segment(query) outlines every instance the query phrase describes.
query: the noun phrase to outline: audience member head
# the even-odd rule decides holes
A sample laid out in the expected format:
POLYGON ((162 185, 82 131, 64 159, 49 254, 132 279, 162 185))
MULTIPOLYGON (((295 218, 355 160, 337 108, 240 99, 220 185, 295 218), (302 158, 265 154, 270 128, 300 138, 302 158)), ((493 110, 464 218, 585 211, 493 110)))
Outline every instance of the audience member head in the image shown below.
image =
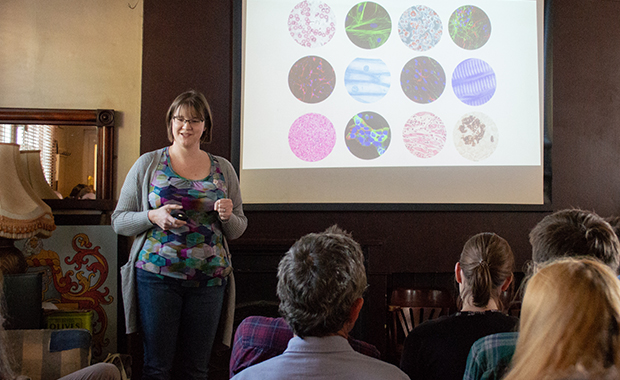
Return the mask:
POLYGON ((83 184, 79 184, 75 186, 74 186, 68 198, 73 199, 96 199, 95 192, 94 188, 90 185, 83 184))
POLYGON ((80 192, 80 191, 84 189, 87 185, 83 184, 77 184, 71 191, 68 198, 77 199, 78 195, 80 192))
POLYGON ((96 197, 95 192, 92 186, 88 185, 87 185, 79 191, 76 197, 78 199, 96 199, 96 197))
POLYGON ((493 233, 484 232, 471 237, 464 245, 459 261, 456 265, 455 272, 461 289, 460 293, 464 305, 470 304, 476 307, 485 308, 492 299, 499 306, 499 298, 502 291, 507 289, 512 280, 514 263, 513 253, 507 241, 498 235, 493 233))
POLYGON ((556 212, 543 218, 532 230, 529 235, 530 242, 532 246, 532 258, 535 267, 547 261, 563 257, 578 257, 583 256, 594 257, 606 264, 616 273, 620 260, 620 242, 610 225, 603 219, 592 212, 576 209, 568 209, 556 212))
POLYGON ((348 234, 336 226, 332 226, 322 233, 313 233, 303 236, 292 246, 279 263, 277 293, 280 300, 280 312, 294 332, 298 337, 315 336, 319 337, 339 334, 344 328, 346 333, 352 328, 363 303, 362 295, 367 285, 363 256, 360 245, 348 234))
POLYGON ((512 364, 512 369, 506 379, 565 379, 579 373, 587 374, 589 378, 603 378, 609 369, 620 364, 620 339, 619 335, 620 315, 620 283, 611 269, 597 260, 589 257, 583 258, 565 258, 545 263, 527 283, 521 311, 519 338, 512 364))

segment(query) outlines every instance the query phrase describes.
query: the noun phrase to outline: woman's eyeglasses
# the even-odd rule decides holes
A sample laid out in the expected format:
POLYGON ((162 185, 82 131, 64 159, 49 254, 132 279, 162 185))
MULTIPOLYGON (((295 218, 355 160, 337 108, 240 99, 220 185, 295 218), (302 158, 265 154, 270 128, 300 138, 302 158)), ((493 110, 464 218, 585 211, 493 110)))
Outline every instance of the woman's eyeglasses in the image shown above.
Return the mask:
POLYGON ((172 118, 174 123, 180 126, 185 124, 186 123, 187 123, 193 127, 204 121, 205 120, 195 119, 186 119, 182 117, 177 116, 173 116, 173 118, 172 118))

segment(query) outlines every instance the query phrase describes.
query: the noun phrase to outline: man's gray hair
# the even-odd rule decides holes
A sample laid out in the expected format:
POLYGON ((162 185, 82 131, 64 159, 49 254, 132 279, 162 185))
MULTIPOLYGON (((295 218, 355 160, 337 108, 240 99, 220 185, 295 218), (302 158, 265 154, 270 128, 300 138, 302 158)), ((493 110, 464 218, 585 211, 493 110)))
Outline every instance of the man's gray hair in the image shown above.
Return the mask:
POLYGON ((354 302, 362 297, 367 285, 363 254, 360 246, 350 235, 335 225, 320 233, 313 233, 303 236, 292 246, 279 263, 277 293, 280 300, 280 312, 294 332, 298 337, 313 336, 320 337, 334 334, 341 330, 347 320, 354 302))

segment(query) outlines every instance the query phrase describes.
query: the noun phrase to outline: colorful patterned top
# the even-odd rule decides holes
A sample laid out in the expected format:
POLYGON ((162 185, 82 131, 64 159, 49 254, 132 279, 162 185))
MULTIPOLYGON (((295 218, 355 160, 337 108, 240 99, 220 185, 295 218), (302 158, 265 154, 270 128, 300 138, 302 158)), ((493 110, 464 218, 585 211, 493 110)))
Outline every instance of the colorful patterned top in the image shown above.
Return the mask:
POLYGON ((186 225, 180 228, 165 231, 156 225, 147 233, 146 239, 136 263, 136 267, 157 274, 181 279, 207 281, 207 285, 220 285, 231 269, 225 248, 221 224, 214 206, 215 201, 226 197, 227 190, 225 180, 219 165, 210 154, 211 172, 204 180, 189 180, 178 175, 171 166, 169 153, 167 147, 149 185, 149 203, 151 208, 155 209, 167 204, 181 204, 188 218, 186 225))

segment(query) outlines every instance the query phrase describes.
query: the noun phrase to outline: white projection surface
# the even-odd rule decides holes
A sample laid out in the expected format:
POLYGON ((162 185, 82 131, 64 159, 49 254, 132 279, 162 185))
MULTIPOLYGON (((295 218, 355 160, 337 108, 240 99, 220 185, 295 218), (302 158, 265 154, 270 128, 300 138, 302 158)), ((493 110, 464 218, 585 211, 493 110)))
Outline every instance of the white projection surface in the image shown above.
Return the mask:
POLYGON ((242 43, 240 181, 245 204, 328 203, 495 204, 543 204, 543 1, 529 0, 494 0, 469 2, 442 0, 413 3, 406 1, 361 2, 337 0, 314 1, 266 0, 244 0, 243 8, 242 43))

